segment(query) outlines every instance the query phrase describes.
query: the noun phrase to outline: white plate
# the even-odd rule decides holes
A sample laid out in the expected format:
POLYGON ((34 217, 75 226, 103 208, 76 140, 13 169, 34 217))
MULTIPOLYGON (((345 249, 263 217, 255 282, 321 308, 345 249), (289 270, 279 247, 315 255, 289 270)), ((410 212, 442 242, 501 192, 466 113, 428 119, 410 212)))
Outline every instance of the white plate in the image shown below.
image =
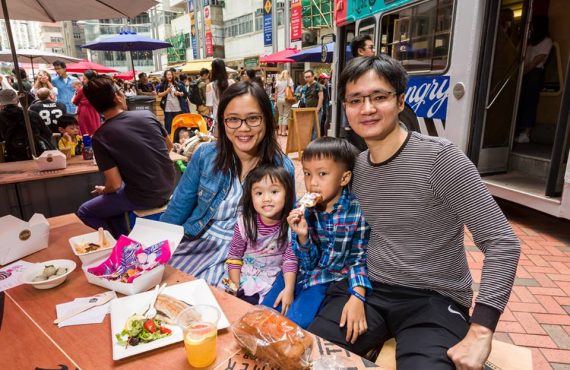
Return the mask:
MULTIPOLYGON (((118 344, 115 334, 122 331, 127 320, 132 315, 138 313, 142 313, 148 305, 152 296, 153 290, 142 293, 113 300, 111 302, 111 328, 113 360, 118 360, 166 346, 183 340, 182 330, 178 327, 174 325, 164 325, 173 330, 171 335, 164 338, 147 343, 143 343, 136 346, 129 346, 126 348, 118 344)), ((208 304, 217 307, 221 313, 220 321, 218 323, 218 330, 228 328, 230 324, 214 296, 205 280, 201 279, 166 287, 163 293, 167 294, 193 305, 202 304, 208 304)))

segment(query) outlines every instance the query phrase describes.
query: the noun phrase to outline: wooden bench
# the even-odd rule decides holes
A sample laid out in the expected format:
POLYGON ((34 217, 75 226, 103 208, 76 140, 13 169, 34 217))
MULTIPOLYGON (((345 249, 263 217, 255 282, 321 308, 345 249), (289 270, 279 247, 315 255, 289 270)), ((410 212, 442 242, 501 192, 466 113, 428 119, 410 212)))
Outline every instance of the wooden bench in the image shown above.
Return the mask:
MULTIPOLYGON (((493 340, 492 347, 492 351, 484 369, 485 370, 533 370, 532 359, 532 355, 529 349, 517 346, 507 343, 493 340)), ((396 370, 396 343, 393 338, 385 342, 375 363, 386 370, 396 370)))

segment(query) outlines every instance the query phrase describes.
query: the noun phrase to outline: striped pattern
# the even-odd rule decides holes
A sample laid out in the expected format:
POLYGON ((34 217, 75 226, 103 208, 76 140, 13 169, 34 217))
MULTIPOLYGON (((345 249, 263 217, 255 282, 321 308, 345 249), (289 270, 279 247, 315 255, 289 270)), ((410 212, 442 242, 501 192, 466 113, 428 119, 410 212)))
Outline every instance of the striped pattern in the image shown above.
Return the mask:
POLYGON ((432 290, 449 297, 466 307, 470 307, 472 302, 471 276, 467 263, 464 247, 464 224, 468 227, 478 248, 485 253, 485 260, 477 303, 503 311, 508 300, 516 271, 520 249, 518 241, 505 217, 482 182, 476 168, 463 153, 446 139, 431 137, 412 132, 398 153, 384 163, 371 164, 368 150, 359 155, 354 172, 353 190, 360 201, 362 209, 371 229, 367 260, 370 279, 388 284, 432 290))
POLYGON ((210 225, 202 236, 196 240, 184 239, 177 248, 172 258, 169 263, 174 267, 184 272, 206 280, 209 284, 217 286, 225 272, 225 261, 228 255, 234 227, 237 220, 239 204, 243 191, 242 185, 237 177, 232 183, 231 188, 226 197, 220 204, 213 217, 210 225))
MULTIPOLYGON (((228 257, 228 261, 234 260, 238 260, 242 261, 247 249, 248 240, 243 238, 242 235, 247 235, 245 230, 240 230, 240 224, 239 222, 235 225, 233 237, 231 242, 228 257)), ((286 241, 287 246, 282 246, 279 248, 282 253, 282 266, 283 273, 292 272, 297 272, 298 266, 297 258, 293 252, 290 242, 286 241)), ((265 225, 258 214, 256 218, 257 232, 258 236, 272 236, 272 238, 277 239, 278 238, 281 225, 281 221, 273 225, 265 225)), ((233 269, 241 269, 243 265, 226 262, 228 270, 233 269)), ((272 251, 268 251, 268 253, 273 253, 272 251)))

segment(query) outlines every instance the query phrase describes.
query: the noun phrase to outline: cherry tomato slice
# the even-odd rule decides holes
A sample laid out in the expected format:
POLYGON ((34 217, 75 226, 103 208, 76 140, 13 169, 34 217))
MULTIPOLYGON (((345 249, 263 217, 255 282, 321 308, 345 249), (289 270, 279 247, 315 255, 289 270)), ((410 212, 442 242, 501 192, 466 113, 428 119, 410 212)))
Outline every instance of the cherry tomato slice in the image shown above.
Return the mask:
POLYGON ((156 325, 153 320, 149 319, 150 320, 146 320, 143 326, 145 330, 146 330, 151 333, 155 333, 157 329, 156 325))

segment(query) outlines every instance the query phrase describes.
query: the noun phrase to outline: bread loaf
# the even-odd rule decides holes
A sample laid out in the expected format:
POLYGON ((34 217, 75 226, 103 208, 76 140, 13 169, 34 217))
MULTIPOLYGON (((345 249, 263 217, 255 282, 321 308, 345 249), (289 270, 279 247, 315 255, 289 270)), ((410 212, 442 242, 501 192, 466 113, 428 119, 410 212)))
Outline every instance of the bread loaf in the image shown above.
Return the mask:
POLYGON ((305 369, 310 366, 310 357, 312 352, 313 338, 310 334, 288 319, 275 311, 265 307, 257 306, 246 314, 232 326, 235 337, 243 348, 258 358, 278 367, 282 370, 296 370, 305 369))

